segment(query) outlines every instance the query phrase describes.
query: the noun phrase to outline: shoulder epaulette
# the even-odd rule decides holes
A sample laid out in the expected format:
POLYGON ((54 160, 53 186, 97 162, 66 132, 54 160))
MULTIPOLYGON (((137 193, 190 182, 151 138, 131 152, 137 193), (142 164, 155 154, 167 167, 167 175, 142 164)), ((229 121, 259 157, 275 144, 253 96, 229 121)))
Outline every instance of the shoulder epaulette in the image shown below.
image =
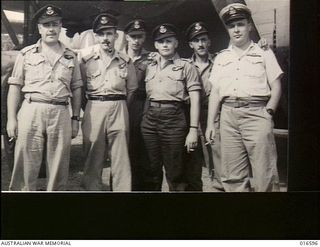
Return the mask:
POLYGON ((64 57, 67 59, 74 59, 77 55, 74 51, 68 48, 67 47, 64 53, 64 57))
POLYGON ((35 48, 36 46, 36 44, 35 44, 25 47, 24 48, 19 51, 24 55, 29 51, 35 48))
POLYGON ((191 64, 192 64, 192 58, 179 58, 183 61, 185 61, 191 64))
POLYGON ((85 62, 89 61, 90 59, 94 57, 94 51, 92 47, 88 47, 88 48, 81 49, 80 52, 82 60, 85 62))
POLYGON ((122 59, 127 63, 130 61, 130 57, 127 55, 123 53, 119 52, 118 51, 118 56, 122 59))

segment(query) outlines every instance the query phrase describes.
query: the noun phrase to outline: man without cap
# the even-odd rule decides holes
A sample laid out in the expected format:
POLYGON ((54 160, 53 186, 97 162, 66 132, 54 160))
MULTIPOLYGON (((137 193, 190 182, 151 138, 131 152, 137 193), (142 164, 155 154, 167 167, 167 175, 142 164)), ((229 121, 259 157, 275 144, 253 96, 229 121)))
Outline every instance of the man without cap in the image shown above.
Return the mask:
POLYGON ((118 36, 117 31, 117 21, 115 17, 108 13, 104 13, 97 16, 93 23, 93 30, 96 35, 99 44, 80 51, 79 59, 80 59, 81 70, 84 80, 86 97, 88 101, 85 107, 82 125, 84 152, 86 158, 85 163, 84 172, 81 185, 86 190, 102 190, 102 171, 108 155, 110 153, 111 165, 111 181, 110 186, 113 191, 131 191, 131 170, 128 151, 129 131, 129 123, 127 106, 132 100, 132 96, 134 92, 138 87, 134 65, 128 56, 119 52, 114 49, 114 43, 118 36))
POLYGON ((202 191, 202 161, 201 157, 203 157, 206 165, 210 172, 214 171, 213 180, 213 187, 215 191, 224 191, 220 178, 220 172, 221 158, 219 128, 219 116, 215 121, 215 126, 217 131, 216 136, 216 142, 212 145, 206 144, 204 136, 205 134, 207 124, 208 106, 209 97, 211 90, 211 84, 209 80, 210 73, 212 69, 214 59, 214 55, 209 53, 209 49, 211 46, 211 42, 207 25, 202 22, 195 22, 188 27, 186 31, 186 35, 189 42, 189 46, 193 50, 193 54, 190 59, 190 61, 197 69, 199 73, 202 86, 200 104, 201 102, 200 113, 200 126, 199 131, 201 146, 196 149, 194 153, 187 154, 188 164, 186 173, 188 184, 187 190, 196 191, 202 191))
POLYGON ((124 53, 130 57, 134 65, 138 83, 138 90, 134 93, 132 101, 128 107, 129 113, 130 133, 129 150, 132 174, 132 191, 145 191, 149 189, 145 181, 147 174, 148 159, 140 127, 146 97, 145 86, 145 74, 147 66, 149 63, 149 56, 150 52, 145 50, 143 46, 146 39, 146 23, 141 19, 134 19, 125 26, 124 31, 127 44, 125 48, 124 53))
POLYGON ((40 9, 34 16, 41 38, 37 43, 21 50, 16 60, 12 74, 8 82, 10 86, 8 96, 8 117, 7 130, 9 138, 16 138, 13 172, 9 189, 14 190, 33 191, 37 189, 36 184, 43 156, 46 156, 47 174, 48 181, 47 186, 47 191, 58 190, 64 190, 67 182, 69 166, 71 139, 77 135, 79 127, 79 119, 81 100, 81 92, 82 82, 76 54, 64 46, 58 39, 62 24, 61 10, 53 5, 47 5, 40 9), (17 115, 17 110, 20 99, 20 90, 24 93, 24 100, 22 106, 17 115), (70 96, 73 115, 71 120, 68 105, 70 96))
POLYGON ((147 67, 145 80, 147 97, 146 111, 141 124, 141 128, 150 161, 150 176, 148 179, 153 186, 150 190, 157 191, 161 191, 163 176, 163 166, 170 191, 183 191, 187 188, 184 174, 185 170, 185 165, 183 161, 184 149, 185 145, 188 152, 193 151, 197 147, 199 116, 199 104, 201 87, 197 70, 188 60, 181 59, 176 52, 178 46, 177 31, 176 27, 170 24, 163 24, 156 27, 153 32, 154 45, 160 55, 147 67), (190 126, 186 120, 185 109, 185 103, 190 97, 190 126))
POLYGON ((275 141, 273 133, 273 115, 277 107, 281 94, 281 84, 280 80, 283 73, 271 49, 264 51, 248 37, 252 28, 250 9, 245 5, 237 3, 226 6, 221 10, 220 15, 225 24, 229 34, 231 42, 230 46, 218 54, 215 60, 210 79, 212 83, 212 91, 209 101, 208 127, 206 133, 206 138, 211 141, 215 141, 215 133, 214 120, 217 115, 220 104, 222 104, 220 126, 221 139, 222 167, 221 179, 226 191, 230 192, 243 192, 253 190, 259 192, 279 190, 279 181, 277 167, 277 157, 275 141), (251 164, 254 184, 250 184, 249 173, 249 164, 251 164))

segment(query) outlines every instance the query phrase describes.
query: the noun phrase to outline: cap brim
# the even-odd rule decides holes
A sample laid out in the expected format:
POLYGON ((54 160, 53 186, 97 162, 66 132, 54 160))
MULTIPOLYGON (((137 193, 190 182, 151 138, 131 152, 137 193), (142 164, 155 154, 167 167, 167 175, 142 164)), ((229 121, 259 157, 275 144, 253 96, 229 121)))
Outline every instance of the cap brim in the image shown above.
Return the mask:
POLYGON ((172 37, 176 37, 177 35, 173 33, 169 33, 167 34, 163 34, 159 36, 156 38, 154 38, 154 41, 156 41, 166 38, 172 37))
POLYGON ((146 32, 147 31, 139 30, 135 30, 131 31, 125 34, 131 35, 134 35, 145 34, 146 32))
POLYGON ((191 36, 189 37, 189 41, 190 41, 195 38, 195 37, 200 35, 203 34, 208 34, 209 32, 204 30, 202 31, 198 31, 200 32, 195 33, 191 36))
POLYGON ((38 21, 36 21, 40 24, 47 23, 53 21, 60 20, 63 18, 60 16, 54 16, 50 17, 42 19, 38 19, 38 21))
POLYGON ((95 29, 95 31, 96 33, 102 30, 112 28, 116 28, 118 27, 113 25, 111 26, 104 26, 100 27, 97 29, 95 29))
POLYGON ((224 22, 227 24, 233 21, 245 19, 247 19, 249 18, 245 15, 236 15, 231 17, 230 17, 224 22))

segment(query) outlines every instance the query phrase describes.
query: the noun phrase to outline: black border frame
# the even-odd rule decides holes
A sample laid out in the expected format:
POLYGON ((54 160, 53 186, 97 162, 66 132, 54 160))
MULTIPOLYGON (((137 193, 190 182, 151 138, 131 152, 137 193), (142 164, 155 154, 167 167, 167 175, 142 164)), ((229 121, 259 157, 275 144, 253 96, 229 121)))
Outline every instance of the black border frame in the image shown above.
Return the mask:
POLYGON ((239 193, 220 194, 214 193, 186 194, 153 193, 95 194, 79 194, 51 193, 45 194, 1 193, 1 239, 142 239, 319 239, 320 233, 319 211, 320 207, 319 150, 319 109, 317 103, 320 94, 318 89, 319 47, 319 4, 317 0, 302 1, 298 0, 291 0, 291 32, 290 69, 291 83, 289 89, 289 180, 287 193, 239 193))

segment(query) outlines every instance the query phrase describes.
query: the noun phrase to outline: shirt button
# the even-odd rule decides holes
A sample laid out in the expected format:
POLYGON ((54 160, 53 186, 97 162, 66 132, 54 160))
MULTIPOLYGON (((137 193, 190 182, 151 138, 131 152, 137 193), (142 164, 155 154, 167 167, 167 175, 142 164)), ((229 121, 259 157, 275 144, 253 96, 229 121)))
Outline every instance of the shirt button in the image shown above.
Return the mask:
POLYGON ((239 71, 239 68, 236 69, 239 71))
POLYGON ((238 78, 235 79, 238 80, 238 78))

